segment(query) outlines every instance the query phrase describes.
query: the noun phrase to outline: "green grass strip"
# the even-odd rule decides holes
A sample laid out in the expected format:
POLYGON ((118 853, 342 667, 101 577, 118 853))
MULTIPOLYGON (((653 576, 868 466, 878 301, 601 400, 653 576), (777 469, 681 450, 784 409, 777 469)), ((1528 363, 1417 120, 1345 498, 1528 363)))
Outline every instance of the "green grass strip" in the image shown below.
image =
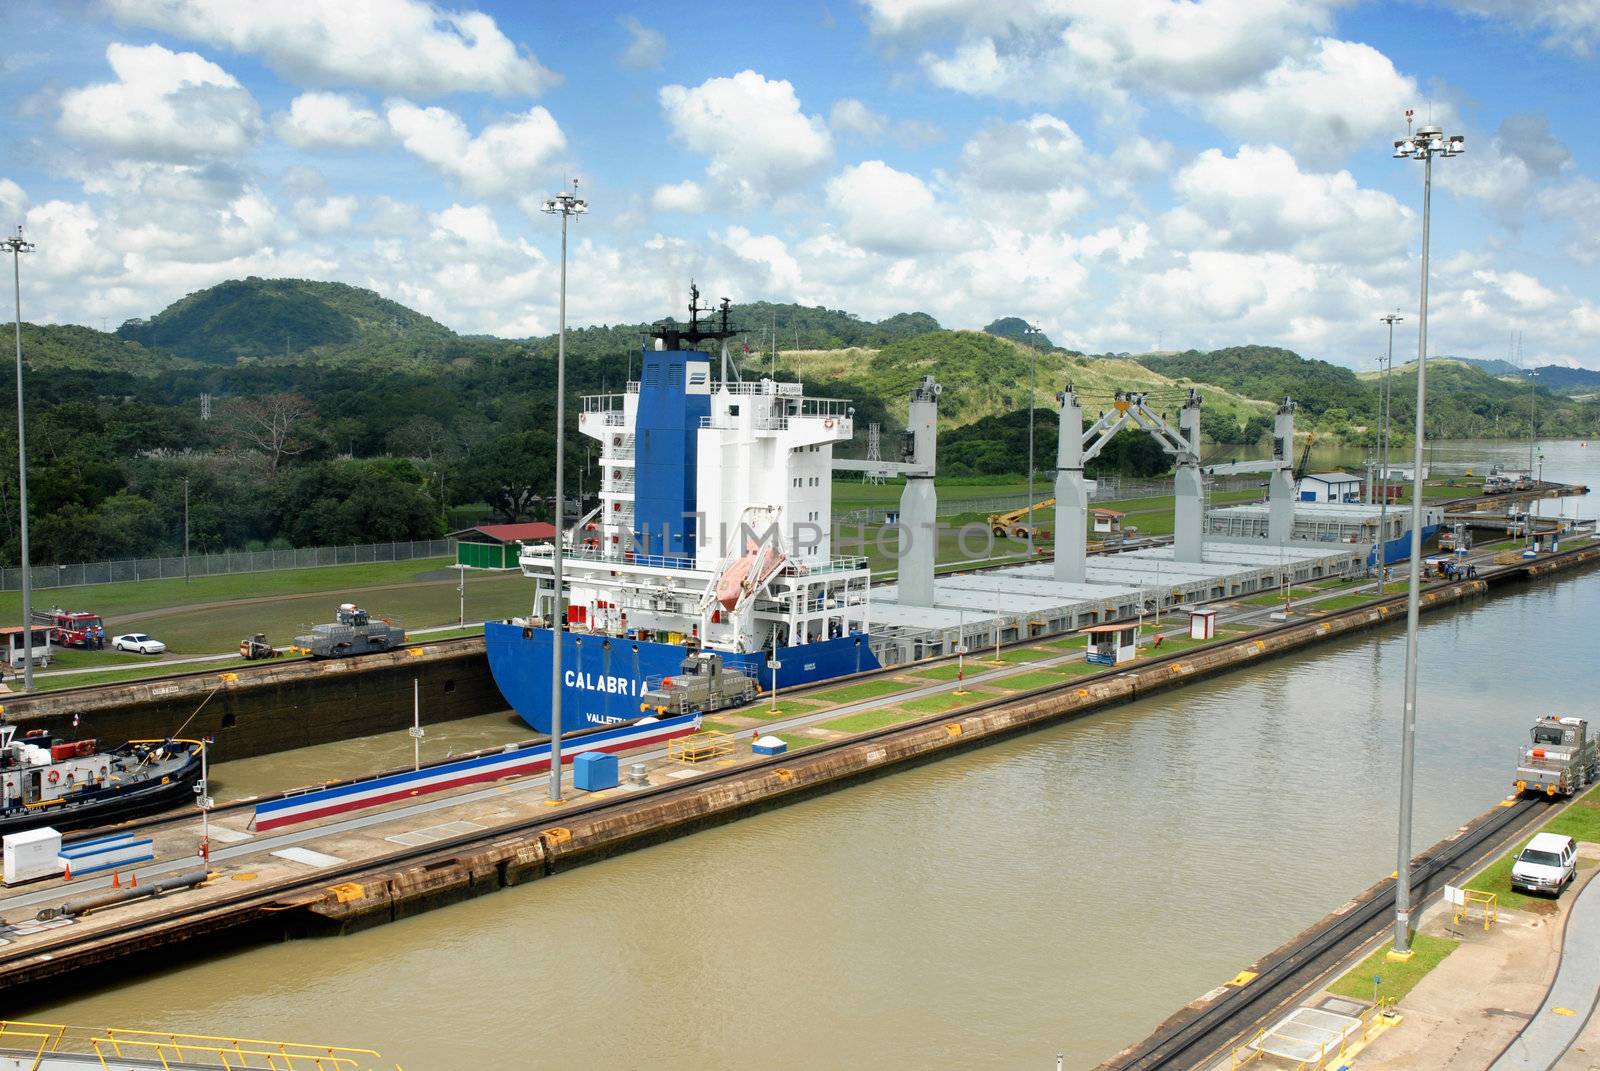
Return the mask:
POLYGON ((1389 941, 1328 988, 1332 993, 1368 1002, 1373 998, 1374 977, 1382 978, 1377 987, 1378 998, 1398 1000, 1405 996, 1435 967, 1460 945, 1459 941, 1416 932, 1412 938, 1413 955, 1409 960, 1390 962, 1385 955, 1394 947, 1389 941))
POLYGON ((914 714, 896 707, 890 707, 877 710, 866 711, 821 723, 820 727, 846 733, 854 733, 870 731, 899 723, 911 719, 914 714))
POLYGON ((811 695, 808 698, 822 705, 837 705, 889 695, 914 687, 911 683, 889 680, 869 680, 811 695))
POLYGON ((1061 684, 1069 678, 1068 674, 1047 669, 1043 669, 1008 677, 992 682, 993 686, 1015 690, 1027 690, 1061 684))
POLYGON ((729 723, 713 720, 702 720, 701 725, 701 731, 707 731, 718 732, 731 735, 742 731, 742 727, 736 726, 729 723))
POLYGON ((976 702, 988 697, 988 693, 970 692, 964 695, 956 695, 948 693, 908 700, 900 704, 900 709, 920 715, 939 713, 976 702))
MULTIPOLYGON (((934 667, 914 672, 910 675, 928 680, 937 681, 947 681, 956 680, 960 674, 961 667, 952 664, 934 667)), ((968 666, 966 674, 971 675, 972 671, 968 666)))
POLYGON ((790 751, 795 751, 824 742, 820 738, 807 734, 787 732, 779 732, 769 735, 775 735, 786 743, 790 751))
POLYGON ((817 709, 824 704, 805 699, 780 699, 774 708, 769 698, 758 698, 755 702, 734 712, 740 716, 764 721, 789 716, 808 713, 817 709))

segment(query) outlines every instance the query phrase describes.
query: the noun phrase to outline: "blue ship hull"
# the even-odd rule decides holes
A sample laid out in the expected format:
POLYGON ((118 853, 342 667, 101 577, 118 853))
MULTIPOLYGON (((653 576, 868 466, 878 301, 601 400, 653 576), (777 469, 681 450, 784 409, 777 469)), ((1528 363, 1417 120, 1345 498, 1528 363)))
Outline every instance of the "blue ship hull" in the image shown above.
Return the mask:
MULTIPOLYGON (((1409 531, 1383 545, 1382 552, 1382 564, 1386 565, 1409 557, 1411 544, 1411 534, 1409 531)), ((1439 525, 1427 525, 1422 528, 1422 542, 1424 546, 1434 537, 1438 530, 1439 525)), ((1378 565, 1378 555, 1370 551, 1367 556, 1367 566, 1378 565)))
MULTIPOLYGON (((687 649, 666 643, 563 632, 563 731, 618 722, 640 717, 640 696, 647 688, 646 679, 677 674, 687 649)), ((492 673, 505 699, 531 727, 547 734, 550 730, 552 630, 523 627, 492 622, 485 625, 486 650, 492 673)), ((814 643, 777 648, 779 691, 881 668, 864 634, 853 634, 814 643)), ((765 667, 771 652, 753 653, 720 652, 725 665, 753 677, 764 690, 771 688, 773 671, 765 667)))

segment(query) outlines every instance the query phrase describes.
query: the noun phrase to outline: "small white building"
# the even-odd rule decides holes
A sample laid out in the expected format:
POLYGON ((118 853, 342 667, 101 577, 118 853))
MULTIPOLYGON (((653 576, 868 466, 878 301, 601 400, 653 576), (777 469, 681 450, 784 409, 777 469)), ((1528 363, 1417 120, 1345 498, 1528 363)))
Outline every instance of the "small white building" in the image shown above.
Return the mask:
POLYGON ((1337 471, 1308 474, 1300 480, 1298 487, 1298 500, 1304 502, 1327 503, 1361 502, 1363 482, 1360 477, 1337 471))

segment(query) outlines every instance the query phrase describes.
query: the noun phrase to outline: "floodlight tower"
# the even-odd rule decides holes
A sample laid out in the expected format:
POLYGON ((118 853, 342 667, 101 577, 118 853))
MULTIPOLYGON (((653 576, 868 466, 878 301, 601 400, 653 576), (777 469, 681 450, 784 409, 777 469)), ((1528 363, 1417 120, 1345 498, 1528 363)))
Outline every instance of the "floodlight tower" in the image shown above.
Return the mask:
POLYGON ((1411 852, 1414 754, 1416 719, 1418 625, 1420 608, 1420 563, 1422 554, 1423 480, 1426 387, 1425 380, 1431 227, 1431 175, 1434 156, 1454 157, 1464 152, 1464 138, 1460 135, 1446 136, 1439 127, 1428 125, 1411 133, 1413 112, 1407 112, 1408 136, 1394 142, 1394 158, 1422 161, 1424 169, 1419 308, 1419 333, 1414 445, 1406 657, 1405 670, 1399 824, 1393 946, 1391 956, 1410 958, 1411 852))
POLYGON ((32 692, 34 683, 33 673, 32 592, 28 516, 27 478, 20 301, 20 254, 37 250, 36 244, 24 240, 20 224, 15 234, 0 242, 0 249, 13 253, 14 273, 17 418, 18 424, 18 454, 19 476, 20 560, 22 580, 22 633, 24 656, 24 691, 32 692))
POLYGON ((1057 397, 1059 405, 1059 428, 1055 483, 1056 517, 1054 579, 1061 582, 1083 583, 1086 579, 1086 556, 1088 493, 1083 468, 1083 413, 1070 382, 1057 397))
POLYGON ((564 501, 564 472, 565 345, 568 229, 569 218, 587 211, 587 202, 577 197, 578 180, 573 179, 571 192, 565 190, 544 202, 542 212, 560 215, 562 220, 559 303, 557 389, 555 412, 555 490, 553 556, 552 560, 553 600, 552 609, 551 740, 550 780, 548 800, 552 804, 561 802, 562 761, 561 756, 561 721, 563 690, 562 663, 565 611, 563 607, 564 501))

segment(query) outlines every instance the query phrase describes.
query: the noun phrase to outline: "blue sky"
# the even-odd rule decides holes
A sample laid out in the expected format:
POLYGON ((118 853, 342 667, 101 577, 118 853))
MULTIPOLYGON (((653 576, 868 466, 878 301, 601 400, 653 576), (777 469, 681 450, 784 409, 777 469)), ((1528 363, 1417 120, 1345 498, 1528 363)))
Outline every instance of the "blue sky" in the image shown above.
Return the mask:
POLYGON ((1592 107, 1600 86, 1600 1, 1349 3, 1326 0, 847 0, 789 4, 430 4, 422 0, 265 4, 223 0, 20 1, 0 10, 0 35, 16 43, 0 71, 5 137, 0 153, 0 223, 21 224, 41 248, 26 264, 25 317, 112 327, 220 280, 251 274, 333 279, 370 287, 463 331, 519 336, 553 330, 558 228, 537 205, 572 176, 593 206, 574 231, 570 308, 574 323, 637 321, 677 310, 693 276, 708 295, 822 304, 872 318, 921 309, 958 328, 1024 315, 1062 344, 1098 351, 1265 343, 1368 368, 1383 341, 1377 317, 1397 306, 1415 328, 1422 165, 1389 157, 1409 107, 1468 138, 1468 154, 1436 164, 1432 352, 1504 357, 1521 331, 1526 361, 1600 365, 1600 159, 1592 107))

